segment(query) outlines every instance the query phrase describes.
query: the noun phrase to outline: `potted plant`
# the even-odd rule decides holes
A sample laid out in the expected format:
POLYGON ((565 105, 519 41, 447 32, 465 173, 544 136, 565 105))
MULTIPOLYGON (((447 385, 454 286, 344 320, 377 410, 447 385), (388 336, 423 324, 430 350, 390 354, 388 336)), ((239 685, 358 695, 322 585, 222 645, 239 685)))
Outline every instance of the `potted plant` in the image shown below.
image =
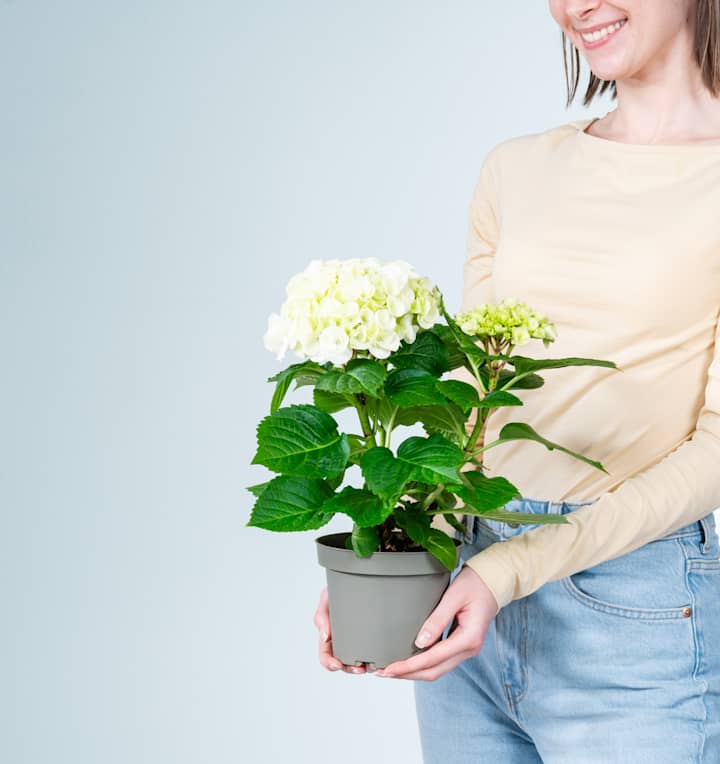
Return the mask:
POLYGON ((513 348, 534 338, 548 346, 555 338, 554 324, 514 298, 479 306, 453 317, 446 310, 440 290, 406 263, 366 259, 315 261, 290 280, 280 314, 271 314, 264 344, 281 359, 289 349, 302 359, 269 378, 276 385, 268 413, 257 426, 257 450, 252 461, 276 473, 270 480, 247 488, 256 498, 248 525, 281 532, 319 529, 340 512, 353 520, 352 530, 316 537, 317 560, 326 570, 334 655, 346 665, 368 663, 377 669, 425 649, 414 646, 414 635, 441 598, 457 565, 465 527, 456 513, 515 523, 567 523, 562 515, 520 514, 502 508, 521 491, 502 476, 487 477, 483 471, 482 452, 511 440, 529 439, 571 455, 605 472, 603 465, 544 438, 526 423, 507 422, 494 442, 483 444, 485 426, 494 409, 524 404, 511 390, 531 390, 545 383, 538 371, 568 366, 591 365, 617 368, 612 361, 573 357, 537 359, 512 354, 513 348), (292 384, 311 387, 312 403, 283 405, 292 384), (353 413, 352 431, 343 432, 337 419, 353 413), (453 538, 437 524, 439 516, 456 532, 453 538), (425 434, 408 435, 405 428, 420 425, 425 434), (457 378, 460 369, 472 384, 457 378))

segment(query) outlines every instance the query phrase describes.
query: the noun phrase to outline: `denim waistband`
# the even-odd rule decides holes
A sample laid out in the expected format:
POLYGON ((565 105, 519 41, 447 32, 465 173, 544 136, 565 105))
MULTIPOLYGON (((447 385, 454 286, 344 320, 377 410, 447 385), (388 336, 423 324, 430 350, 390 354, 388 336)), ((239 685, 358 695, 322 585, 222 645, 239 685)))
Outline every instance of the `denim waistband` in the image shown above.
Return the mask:
MULTIPOLYGON (((556 502, 547 500, 524 497, 519 499, 513 499, 504 505, 503 510, 532 514, 554 514, 565 515, 581 507, 594 503, 598 499, 593 499, 578 501, 564 501, 556 502)), ((507 539, 521 534, 529 529, 538 527, 538 524, 526 523, 514 523, 492 520, 475 515, 467 515, 465 519, 468 532, 471 538, 475 538, 475 523, 481 523, 485 528, 490 530, 501 539, 507 539)), ((697 521, 692 522, 667 534, 661 538, 669 539, 694 534, 702 530, 706 544, 713 538, 716 528, 714 515, 712 510, 708 515, 697 521)))

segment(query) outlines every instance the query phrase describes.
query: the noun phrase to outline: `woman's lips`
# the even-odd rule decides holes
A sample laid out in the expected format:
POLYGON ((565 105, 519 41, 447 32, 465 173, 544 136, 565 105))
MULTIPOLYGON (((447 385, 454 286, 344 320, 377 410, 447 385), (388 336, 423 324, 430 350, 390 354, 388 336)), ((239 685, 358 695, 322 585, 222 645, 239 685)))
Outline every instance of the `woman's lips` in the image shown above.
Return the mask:
POLYGON ((580 30, 577 30, 578 35, 581 39, 584 47, 587 49, 593 49, 601 46, 617 36, 627 24, 627 18, 613 23, 596 27, 595 31, 596 31, 605 27, 612 27, 613 30, 595 40, 586 40, 580 30), (621 21, 619 28, 617 25, 620 21, 621 21))

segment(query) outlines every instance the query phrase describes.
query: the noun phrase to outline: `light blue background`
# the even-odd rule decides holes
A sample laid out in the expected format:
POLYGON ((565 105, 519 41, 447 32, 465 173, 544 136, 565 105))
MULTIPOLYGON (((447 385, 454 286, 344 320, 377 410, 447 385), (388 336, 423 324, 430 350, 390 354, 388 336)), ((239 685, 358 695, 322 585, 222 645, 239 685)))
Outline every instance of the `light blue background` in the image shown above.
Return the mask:
MULTIPOLYGON (((121 2, 0 0, 0 203, 0 337, 2 352, 0 439, 0 760, 9 764, 152 764, 306 762, 314 764, 420 762, 410 682, 327 673, 317 662, 317 633, 311 620, 325 576, 315 557, 315 533, 276 534, 245 526, 253 499, 243 488, 265 478, 262 468, 251 468, 256 423, 266 412, 272 389, 264 380, 284 366, 261 346, 267 315, 280 307, 286 280, 313 258, 368 256, 408 260, 440 285, 452 310, 458 308, 468 205, 483 156, 498 141, 608 110, 608 102, 566 110, 560 34, 545 3, 453 2, 272 2, 129 0, 121 2)), ((337 516, 324 533, 350 527, 337 516)))

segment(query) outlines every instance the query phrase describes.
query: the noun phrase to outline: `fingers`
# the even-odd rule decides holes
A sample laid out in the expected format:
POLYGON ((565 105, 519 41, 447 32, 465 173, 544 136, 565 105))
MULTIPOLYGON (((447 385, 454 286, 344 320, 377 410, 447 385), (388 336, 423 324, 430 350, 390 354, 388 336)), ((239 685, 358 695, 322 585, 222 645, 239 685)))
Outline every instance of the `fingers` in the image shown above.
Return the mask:
POLYGON ((319 658, 320 662, 327 670, 332 671, 344 670, 347 673, 357 674, 366 673, 366 666, 351 666, 344 664, 332 654, 332 637, 329 613, 327 587, 324 587, 321 592, 319 602, 313 618, 313 622, 319 632, 319 658))
MULTIPOLYGON (((460 653, 434 666, 428 668, 410 672, 396 677, 400 679, 427 681, 434 681, 442 676, 452 670, 464 660, 473 654, 460 653)), ((388 676, 382 672, 379 676, 388 676)))
POLYGON ((435 644, 430 648, 407 659, 389 664, 382 670, 381 675, 403 678, 413 678, 411 675, 417 672, 424 671, 455 660, 455 665, 468 657, 476 654, 482 646, 482 640, 470 635, 468 631, 458 627, 445 639, 435 644))

